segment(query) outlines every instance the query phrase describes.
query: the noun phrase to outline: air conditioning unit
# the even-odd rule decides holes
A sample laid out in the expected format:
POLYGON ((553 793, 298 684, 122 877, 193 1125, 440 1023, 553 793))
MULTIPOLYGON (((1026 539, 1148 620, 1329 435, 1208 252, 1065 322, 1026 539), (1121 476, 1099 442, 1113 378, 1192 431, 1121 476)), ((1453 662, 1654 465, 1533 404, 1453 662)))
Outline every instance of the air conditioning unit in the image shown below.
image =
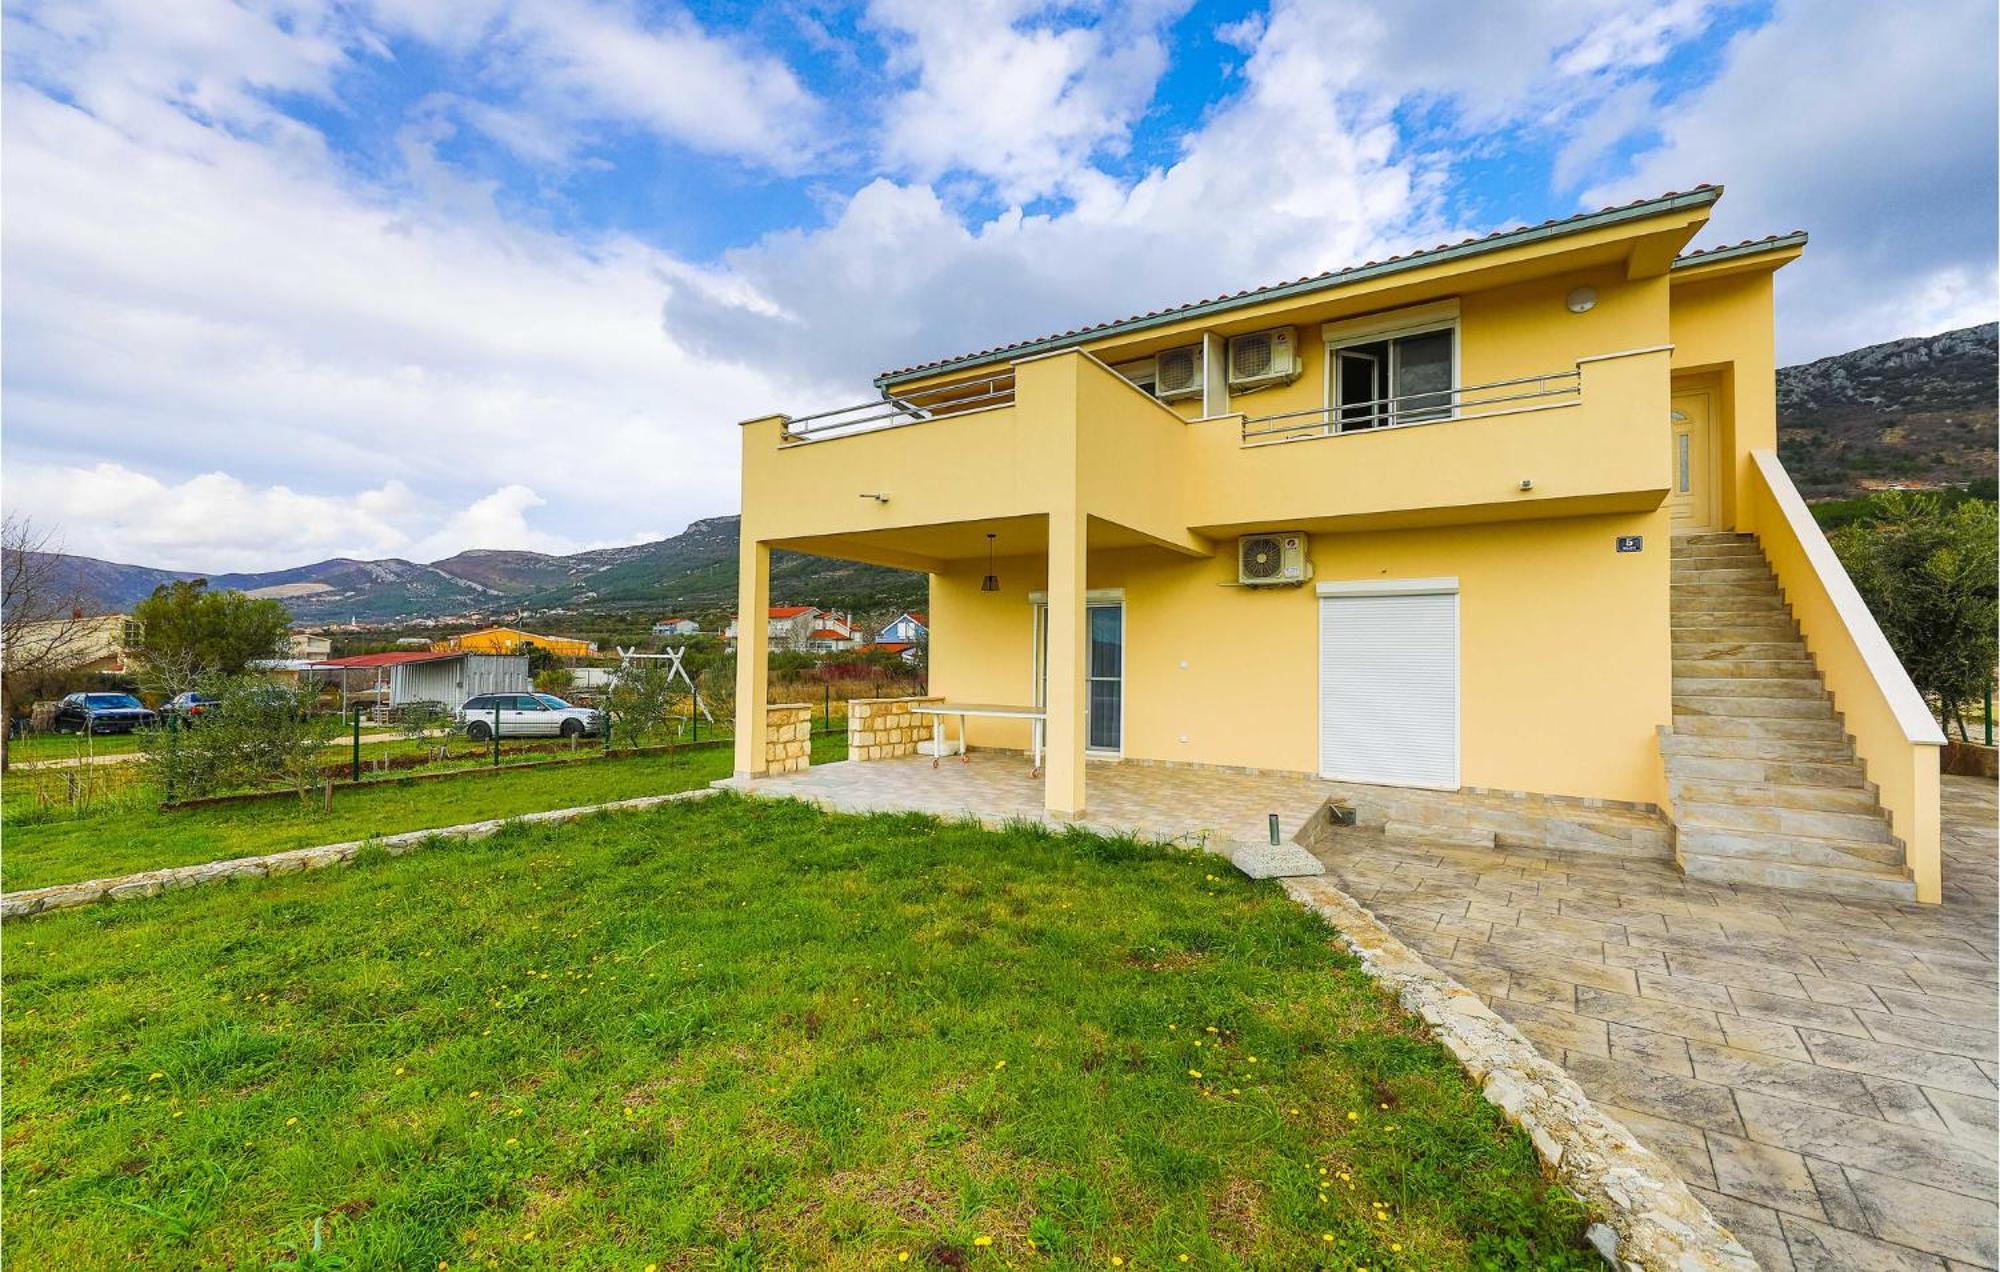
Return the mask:
POLYGON ((1227 344, 1228 387, 1233 391, 1246 391, 1290 382, 1298 377, 1302 369, 1296 350, 1295 332, 1288 327, 1230 337, 1227 344))
POLYGON ((1157 356, 1154 391, 1157 398, 1163 401, 1171 401, 1201 396, 1204 391, 1204 369, 1201 345, 1193 345, 1161 351, 1157 356))
POLYGON ((1274 586, 1302 584, 1311 577, 1311 568, 1307 560, 1307 536, 1300 532, 1272 532, 1242 536, 1239 540, 1239 583, 1245 586, 1274 586))

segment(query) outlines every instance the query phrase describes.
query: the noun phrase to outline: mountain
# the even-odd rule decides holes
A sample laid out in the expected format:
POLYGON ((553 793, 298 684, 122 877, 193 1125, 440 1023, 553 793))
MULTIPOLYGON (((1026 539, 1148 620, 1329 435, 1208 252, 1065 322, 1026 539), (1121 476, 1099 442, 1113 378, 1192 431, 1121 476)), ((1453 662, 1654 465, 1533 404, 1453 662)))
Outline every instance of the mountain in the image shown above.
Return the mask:
POLYGON ((1896 340, 1777 371, 1780 453, 1797 486, 1810 499, 1849 497, 1894 485, 1925 487, 1993 483, 1996 473, 1996 379, 2000 375, 2000 325, 1991 323, 1928 337, 1896 340))
MULTIPOLYGON (((302 622, 452 617, 486 618, 554 611, 685 610, 699 614, 733 609, 735 603, 739 518, 731 516, 696 521, 678 536, 649 543, 561 556, 514 550, 470 550, 433 563, 337 558, 279 571, 201 575, 64 555, 60 576, 102 609, 125 610, 163 583, 206 576, 211 585, 280 600, 302 622)), ((779 552, 772 562, 772 595, 779 601, 867 611, 921 605, 927 588, 920 574, 779 552)))

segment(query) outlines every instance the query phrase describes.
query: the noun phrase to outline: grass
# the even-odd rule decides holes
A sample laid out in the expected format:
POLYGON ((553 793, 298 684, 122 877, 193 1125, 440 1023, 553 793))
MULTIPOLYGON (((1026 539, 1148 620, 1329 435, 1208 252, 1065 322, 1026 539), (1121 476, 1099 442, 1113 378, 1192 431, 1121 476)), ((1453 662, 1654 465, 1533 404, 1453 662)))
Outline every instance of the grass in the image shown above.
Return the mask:
POLYGON ((729 798, 538 828, 340 869, 56 914, 5 928, 4 1252, 17 1266, 268 1266, 322 1240, 343 1269, 801 1267, 985 1267, 1586 1268, 1599 1262, 1580 1238, 1586 1218, 1439 1046, 1366 979, 1329 929, 1270 885, 1247 882, 1200 855, 1026 828, 999 833, 917 817, 827 817, 798 804, 729 798))
MULTIPOLYGON (((584 762, 426 783, 392 778, 337 791, 331 813, 287 799, 164 811, 143 802, 91 816, 38 820, 18 816, 18 799, 10 799, 4 854, 0 854, 0 890, 12 891, 132 872, 277 851, 697 787, 729 774, 734 758, 726 743, 667 754, 584 762)), ((823 763, 845 757, 844 734, 815 738, 815 759, 823 763)))

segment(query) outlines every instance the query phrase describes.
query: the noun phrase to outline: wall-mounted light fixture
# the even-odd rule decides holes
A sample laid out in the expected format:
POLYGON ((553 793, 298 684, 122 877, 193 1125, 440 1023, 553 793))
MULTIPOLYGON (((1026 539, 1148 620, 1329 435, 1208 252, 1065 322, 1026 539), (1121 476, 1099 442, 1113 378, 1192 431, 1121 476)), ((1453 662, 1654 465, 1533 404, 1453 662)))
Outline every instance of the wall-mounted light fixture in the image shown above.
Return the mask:
POLYGON ((1578 314, 1586 313, 1594 307, 1598 299, 1596 289, 1587 285, 1573 288, 1567 295, 1565 301, 1566 307, 1571 313, 1578 314))
POLYGON ((988 571, 982 580, 980 587, 983 592, 996 592, 1001 589, 994 568, 994 541, 997 537, 995 533, 989 532, 986 536, 988 541, 989 559, 989 566, 988 571))

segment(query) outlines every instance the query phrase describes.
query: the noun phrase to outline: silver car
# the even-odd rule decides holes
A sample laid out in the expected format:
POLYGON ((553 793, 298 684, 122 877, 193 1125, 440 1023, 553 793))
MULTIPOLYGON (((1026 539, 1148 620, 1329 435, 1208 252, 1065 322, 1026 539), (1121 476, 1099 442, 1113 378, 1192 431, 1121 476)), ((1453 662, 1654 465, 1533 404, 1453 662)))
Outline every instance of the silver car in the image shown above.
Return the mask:
POLYGON ((455 714, 467 737, 477 741, 491 740, 497 731, 500 737, 546 736, 577 737, 598 734, 603 722, 600 713, 592 709, 574 706, 553 695, 536 693, 478 695, 468 700, 455 714))

